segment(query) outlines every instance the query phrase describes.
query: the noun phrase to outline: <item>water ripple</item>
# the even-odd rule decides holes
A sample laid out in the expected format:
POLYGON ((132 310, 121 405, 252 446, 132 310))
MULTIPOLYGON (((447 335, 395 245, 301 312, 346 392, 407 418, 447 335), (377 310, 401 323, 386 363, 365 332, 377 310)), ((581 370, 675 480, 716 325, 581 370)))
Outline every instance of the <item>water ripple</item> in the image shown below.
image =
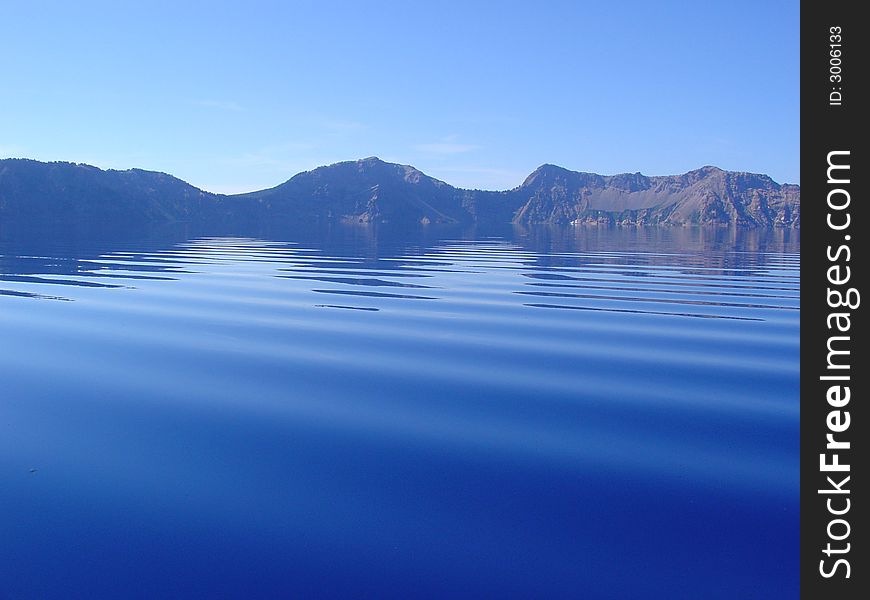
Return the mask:
POLYGON ((531 581, 544 597, 555 580, 582 591, 597 577, 622 578, 626 548, 666 586, 690 569, 700 582, 721 585, 739 571, 769 598, 776 596, 770 569, 751 565, 791 566, 798 511, 800 253, 789 232, 745 233, 683 229, 533 228, 491 232, 423 228, 411 234, 386 228, 337 227, 289 232, 154 232, 141 236, 0 236, 0 413, 0 460, 9 475, 4 490, 4 544, 29 550, 15 568, 37 578, 60 563, 89 573, 94 544, 112 548, 105 556, 127 556, 116 540, 125 538, 137 556, 163 556, 180 566, 197 556, 215 581, 255 564, 270 564, 269 577, 297 563, 301 572, 389 572, 414 579, 464 576, 509 591, 531 581), (697 530, 709 541, 698 560, 697 530), (230 557, 220 568, 211 568, 214 554, 230 557))

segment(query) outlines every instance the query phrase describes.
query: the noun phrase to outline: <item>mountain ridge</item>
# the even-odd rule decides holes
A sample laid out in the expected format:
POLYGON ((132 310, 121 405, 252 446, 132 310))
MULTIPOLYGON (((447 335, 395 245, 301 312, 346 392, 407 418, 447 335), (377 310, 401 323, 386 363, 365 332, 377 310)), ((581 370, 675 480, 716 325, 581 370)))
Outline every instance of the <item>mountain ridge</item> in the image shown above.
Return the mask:
POLYGON ((271 188, 241 194, 227 195, 207 192, 165 173, 140 169, 104 170, 81 163, 36 161, 29 159, 0 159, 0 221, 51 221, 84 219, 111 222, 222 221, 289 220, 311 222, 398 223, 467 223, 667 225, 725 225, 800 228, 800 188, 795 184, 778 184, 765 174, 723 170, 709 165, 680 175, 646 176, 639 172, 604 175, 574 171, 549 163, 537 167, 518 187, 501 191, 473 190, 454 187, 413 167, 369 157, 359 160, 339 162, 304 171, 271 188))

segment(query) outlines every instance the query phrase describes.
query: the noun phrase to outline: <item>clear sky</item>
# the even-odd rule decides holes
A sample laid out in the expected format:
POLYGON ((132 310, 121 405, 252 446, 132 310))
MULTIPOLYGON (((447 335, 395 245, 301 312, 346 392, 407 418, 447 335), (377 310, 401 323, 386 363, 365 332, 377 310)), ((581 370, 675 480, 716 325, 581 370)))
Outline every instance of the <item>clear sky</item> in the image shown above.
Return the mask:
POLYGON ((512 188, 542 162, 605 174, 640 171, 648 175, 675 174, 711 163, 726 169, 765 172, 780 182, 799 182, 799 5, 798 1, 642 2, 353 1, 209 2, 44 1, 4 2, 0 11, 0 156, 85 162, 105 168, 138 167, 168 172, 212 192, 238 192, 270 187, 314 166, 373 155, 414 166, 453 185, 491 189, 512 188))

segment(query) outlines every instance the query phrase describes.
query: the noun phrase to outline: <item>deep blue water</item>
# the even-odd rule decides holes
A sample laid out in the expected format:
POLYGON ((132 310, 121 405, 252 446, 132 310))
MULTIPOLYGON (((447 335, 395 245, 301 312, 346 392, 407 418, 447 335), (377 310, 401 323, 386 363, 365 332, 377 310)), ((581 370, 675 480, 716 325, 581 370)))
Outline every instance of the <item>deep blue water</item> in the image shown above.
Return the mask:
POLYGON ((325 230, 229 232, 151 231, 109 236, 98 233, 0 231, 0 598, 425 598, 796 598, 798 593, 799 247, 796 233, 689 229, 544 228, 487 232, 429 228, 400 234, 388 228, 340 227, 325 230))

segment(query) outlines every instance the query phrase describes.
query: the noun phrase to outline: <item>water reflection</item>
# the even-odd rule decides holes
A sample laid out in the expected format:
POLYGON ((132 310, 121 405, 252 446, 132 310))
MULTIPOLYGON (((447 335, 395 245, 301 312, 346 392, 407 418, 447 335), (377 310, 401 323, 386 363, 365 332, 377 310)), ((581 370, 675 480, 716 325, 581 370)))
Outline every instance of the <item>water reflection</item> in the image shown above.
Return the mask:
POLYGON ((638 597, 770 598, 797 594, 798 470, 799 239, 794 231, 574 228, 484 229, 335 227, 321 230, 200 230, 0 232, 0 521, 0 577, 12 597, 125 597, 133 589, 145 597, 573 597, 598 598, 638 597))
MULTIPOLYGON (((572 300, 571 304, 523 303, 526 307, 573 308, 606 311, 713 317, 734 317, 733 312, 687 312, 678 306, 740 309, 799 310, 799 232, 791 230, 749 230, 689 228, 564 228, 556 227, 481 229, 423 228, 409 233, 381 227, 338 227, 319 230, 251 231, 226 235, 181 229, 153 231, 120 237, 98 231, 78 236, 19 231, 0 238, 0 282, 7 284, 2 293, 8 296, 75 300, 73 293, 43 293, 44 289, 63 290, 64 286, 99 288, 133 288, 145 281, 171 281, 219 265, 240 263, 269 265, 271 277, 313 283, 310 292, 365 299, 426 300, 446 299, 438 290, 452 287, 462 273, 473 283, 475 274, 491 280, 500 271, 517 272, 511 291, 515 295, 572 300), (645 305, 673 305, 673 311, 649 310, 645 305), (390 292, 383 288, 424 290, 428 293, 390 292), (329 288, 314 287, 318 283, 334 284, 329 288)), ((382 305, 353 305, 377 312, 382 305)), ((500 295, 499 302, 510 302, 509 296, 500 295)))

